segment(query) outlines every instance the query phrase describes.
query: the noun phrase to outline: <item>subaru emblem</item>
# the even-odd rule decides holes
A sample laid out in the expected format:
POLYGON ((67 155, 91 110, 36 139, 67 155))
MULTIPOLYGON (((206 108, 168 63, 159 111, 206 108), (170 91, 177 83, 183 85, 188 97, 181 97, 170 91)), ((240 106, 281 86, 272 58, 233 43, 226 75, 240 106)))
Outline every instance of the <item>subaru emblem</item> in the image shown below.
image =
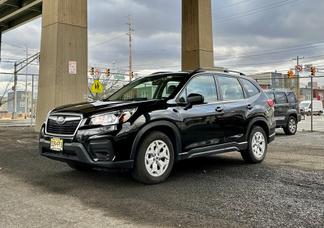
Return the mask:
POLYGON ((56 122, 61 125, 63 125, 65 122, 65 118, 63 116, 59 116, 59 118, 58 116, 56 122))

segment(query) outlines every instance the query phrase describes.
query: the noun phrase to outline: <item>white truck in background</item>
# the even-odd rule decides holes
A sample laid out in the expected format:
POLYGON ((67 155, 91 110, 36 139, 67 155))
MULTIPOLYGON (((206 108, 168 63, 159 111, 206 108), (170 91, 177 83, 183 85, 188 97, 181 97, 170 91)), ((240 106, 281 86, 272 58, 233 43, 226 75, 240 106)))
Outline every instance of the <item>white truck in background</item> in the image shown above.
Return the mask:
MULTIPOLYGON (((305 100, 307 101, 303 101, 299 104, 300 112, 303 115, 311 115, 311 100, 305 100)), ((323 109, 323 105, 322 101, 318 100, 313 100, 313 115, 322 115, 324 111, 323 109)))

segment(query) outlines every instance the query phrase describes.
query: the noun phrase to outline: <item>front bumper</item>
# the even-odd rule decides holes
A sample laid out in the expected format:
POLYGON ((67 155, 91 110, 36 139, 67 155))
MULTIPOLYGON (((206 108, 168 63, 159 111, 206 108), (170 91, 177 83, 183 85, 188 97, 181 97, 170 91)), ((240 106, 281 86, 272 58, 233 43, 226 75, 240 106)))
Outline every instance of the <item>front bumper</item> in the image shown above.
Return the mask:
POLYGON ((87 150, 81 143, 73 142, 68 142, 64 143, 64 150, 61 152, 52 151, 50 148, 50 141, 40 137, 39 145, 40 155, 56 160, 64 162, 78 162, 83 163, 89 165, 93 167, 112 168, 133 168, 134 161, 130 160, 120 161, 97 161, 91 158, 87 150))

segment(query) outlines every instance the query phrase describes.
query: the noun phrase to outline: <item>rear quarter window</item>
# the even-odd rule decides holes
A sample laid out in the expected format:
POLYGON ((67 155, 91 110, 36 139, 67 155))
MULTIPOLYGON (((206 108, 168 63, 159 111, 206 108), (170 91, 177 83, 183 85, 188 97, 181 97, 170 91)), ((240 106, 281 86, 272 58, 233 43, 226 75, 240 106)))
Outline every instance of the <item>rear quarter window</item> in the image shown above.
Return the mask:
POLYGON ((243 86, 247 93, 248 97, 251 97, 256 95, 260 92, 258 88, 251 82, 245 79, 241 79, 242 83, 243 86))
POLYGON ((289 92, 287 95, 288 101, 290 103, 297 103, 296 97, 294 93, 293 92, 289 92))
POLYGON ((275 95, 275 102, 278 104, 284 104, 288 102, 287 99, 286 94, 283 92, 276 92, 275 95))

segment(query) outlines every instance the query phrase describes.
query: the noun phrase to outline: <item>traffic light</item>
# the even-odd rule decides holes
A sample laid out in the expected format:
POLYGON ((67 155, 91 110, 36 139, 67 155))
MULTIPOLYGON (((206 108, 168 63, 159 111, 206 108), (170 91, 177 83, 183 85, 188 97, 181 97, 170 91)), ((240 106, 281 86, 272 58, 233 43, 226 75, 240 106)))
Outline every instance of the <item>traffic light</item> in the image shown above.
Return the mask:
POLYGON ((107 68, 105 70, 105 75, 109 77, 110 75, 110 70, 111 69, 107 68))
POLYGON ((313 67, 311 67, 311 76, 315 76, 316 74, 316 69, 313 65, 313 67))
POLYGON ((89 69, 90 75, 94 75, 94 71, 95 71, 94 67, 90 67, 90 71, 89 69))
POLYGON ((294 72, 291 70, 289 70, 287 74, 288 74, 288 78, 291 79, 295 77, 294 72))
POLYGON ((131 72, 131 77, 134 78, 134 72, 131 72))

